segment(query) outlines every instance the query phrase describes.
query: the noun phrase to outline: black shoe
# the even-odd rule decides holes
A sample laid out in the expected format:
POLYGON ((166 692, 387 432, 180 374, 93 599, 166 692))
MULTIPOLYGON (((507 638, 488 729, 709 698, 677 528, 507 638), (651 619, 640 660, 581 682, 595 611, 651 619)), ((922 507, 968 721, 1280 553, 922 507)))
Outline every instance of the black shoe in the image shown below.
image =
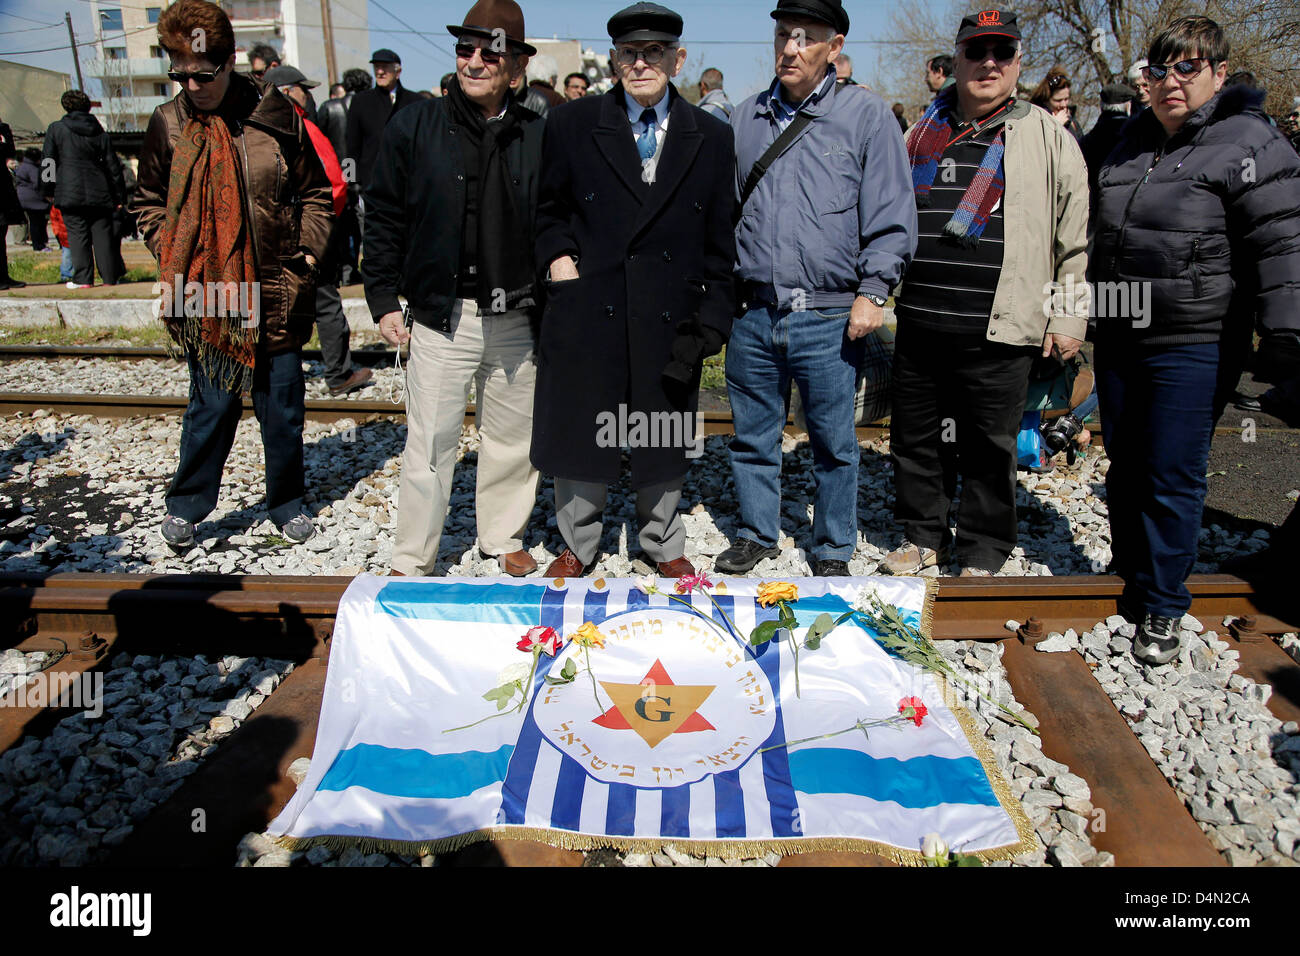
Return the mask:
POLYGON ((27 283, 6 276, 0 278, 0 290, 5 290, 25 287, 27 283))
POLYGON ((1070 412, 1043 425, 1041 438, 1050 451, 1050 455, 1054 455, 1063 451, 1073 443, 1075 438, 1081 431, 1083 427, 1083 422, 1070 412))
POLYGON ((1133 654, 1139 661, 1153 665, 1168 664, 1180 651, 1179 625, 1181 619, 1147 614, 1138 629, 1134 639, 1133 654))
POLYGON ((820 559, 813 562, 813 574, 817 577, 850 576, 847 562, 835 559, 820 559))
POLYGON ((714 563, 715 570, 727 573, 739 573, 748 572, 761 560, 779 555, 779 549, 774 547, 766 547, 751 539, 739 538, 736 543, 717 556, 714 563))

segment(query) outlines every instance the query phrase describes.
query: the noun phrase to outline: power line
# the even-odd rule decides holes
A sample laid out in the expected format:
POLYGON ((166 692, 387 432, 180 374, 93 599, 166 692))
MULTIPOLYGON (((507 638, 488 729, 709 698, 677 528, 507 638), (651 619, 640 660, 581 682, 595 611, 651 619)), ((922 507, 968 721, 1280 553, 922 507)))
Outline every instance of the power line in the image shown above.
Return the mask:
POLYGON ((391 17, 411 32, 419 36, 434 49, 444 56, 452 56, 450 50, 439 46, 428 39, 425 33, 416 29, 396 15, 377 0, 370 0, 372 4, 391 17))
MULTIPOLYGON (((9 16, 18 19, 33 23, 39 23, 43 22, 35 19, 17 14, 7 11, 0 11, 0 15, 9 16)), ((44 24, 48 26, 58 26, 62 23, 56 22, 52 24, 44 24)))
POLYGON ((4 31, 0 31, 0 36, 39 31, 62 26, 62 22, 43 26, 4 31))

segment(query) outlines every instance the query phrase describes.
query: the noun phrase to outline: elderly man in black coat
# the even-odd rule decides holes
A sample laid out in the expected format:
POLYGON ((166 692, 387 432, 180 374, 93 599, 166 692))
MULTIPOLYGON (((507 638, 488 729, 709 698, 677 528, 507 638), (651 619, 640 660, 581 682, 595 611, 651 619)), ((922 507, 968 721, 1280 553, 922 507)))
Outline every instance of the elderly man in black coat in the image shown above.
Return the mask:
POLYGON ((553 108, 547 116, 536 234, 537 261, 551 279, 541 327, 531 461, 554 478, 558 527, 567 547, 546 571, 547 576, 581 576, 596 564, 608 483, 619 479, 622 447, 629 447, 643 552, 663 576, 676 577, 695 571, 684 555, 685 533, 677 508, 689 457, 700 448, 694 432, 701 361, 720 349, 729 332, 732 310, 734 148, 730 127, 683 100, 669 82, 685 62, 681 16, 655 3, 638 3, 614 15, 608 23, 620 83, 604 96, 588 97, 553 108))

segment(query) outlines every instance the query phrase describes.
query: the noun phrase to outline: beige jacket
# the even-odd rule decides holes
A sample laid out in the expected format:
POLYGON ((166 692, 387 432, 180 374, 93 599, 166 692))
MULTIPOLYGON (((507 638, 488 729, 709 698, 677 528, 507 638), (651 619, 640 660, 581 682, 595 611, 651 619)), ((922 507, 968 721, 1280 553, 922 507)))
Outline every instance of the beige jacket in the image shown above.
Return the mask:
POLYGON ((1072 135, 1045 111, 1022 100, 1013 107, 1005 123, 1005 188, 1003 198, 1004 234, 1003 262, 986 335, 987 340, 1016 346, 1041 345, 1047 331, 1084 340, 1091 298, 1086 281, 1089 198, 1087 172, 1082 154, 1072 135))

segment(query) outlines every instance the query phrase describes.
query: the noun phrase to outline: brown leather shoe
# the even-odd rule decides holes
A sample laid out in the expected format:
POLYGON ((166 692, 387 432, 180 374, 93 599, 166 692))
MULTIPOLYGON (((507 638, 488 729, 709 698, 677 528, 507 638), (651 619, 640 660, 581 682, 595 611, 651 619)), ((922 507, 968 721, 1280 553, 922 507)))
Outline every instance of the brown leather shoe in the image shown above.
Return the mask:
POLYGON ((678 578, 688 574, 695 574, 696 570, 690 561, 683 556, 668 562, 657 562, 657 569, 661 577, 678 578))
POLYGON ((336 387, 330 387, 329 392, 331 396, 337 397, 364 387, 371 383, 373 376, 372 370, 368 368, 357 368, 343 383, 336 387))
POLYGON ((498 563, 504 573, 514 577, 521 577, 527 575, 537 568, 537 563, 527 551, 519 550, 515 552, 496 556, 498 563))
POLYGON ((403 572, 401 572, 395 569, 390 568, 387 576, 408 576, 403 572))
POLYGON ((595 562, 590 565, 584 566, 577 557, 570 549, 566 548, 546 569, 544 576, 548 578, 564 578, 585 576, 591 570, 595 562))

